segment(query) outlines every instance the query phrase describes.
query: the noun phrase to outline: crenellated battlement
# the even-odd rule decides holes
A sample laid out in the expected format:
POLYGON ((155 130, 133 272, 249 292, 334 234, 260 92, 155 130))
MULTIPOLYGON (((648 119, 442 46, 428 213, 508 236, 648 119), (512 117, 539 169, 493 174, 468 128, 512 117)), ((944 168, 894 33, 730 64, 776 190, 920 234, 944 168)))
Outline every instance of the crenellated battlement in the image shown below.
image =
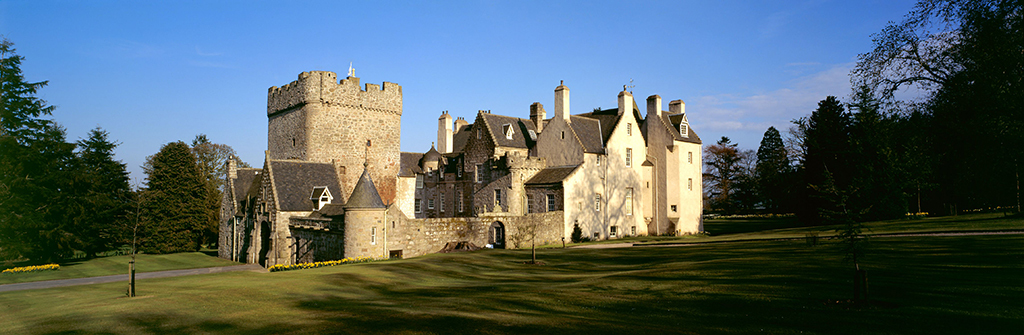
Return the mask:
POLYGON ((360 87, 360 79, 356 77, 348 77, 339 81, 335 72, 325 71, 310 71, 299 74, 297 80, 281 87, 274 86, 268 89, 267 115, 270 116, 311 103, 320 103, 333 106, 340 106, 381 111, 402 115, 402 87, 396 83, 385 82, 381 85, 373 84, 366 84, 364 89, 360 87))

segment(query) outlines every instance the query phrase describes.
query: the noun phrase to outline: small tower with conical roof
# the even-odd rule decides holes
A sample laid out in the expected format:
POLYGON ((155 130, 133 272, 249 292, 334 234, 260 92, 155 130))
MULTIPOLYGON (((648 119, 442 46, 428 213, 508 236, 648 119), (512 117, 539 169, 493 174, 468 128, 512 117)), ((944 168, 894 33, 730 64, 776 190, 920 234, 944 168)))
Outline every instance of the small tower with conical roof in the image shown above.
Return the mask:
POLYGON ((345 205, 344 256, 348 258, 357 257, 368 257, 379 258, 385 256, 386 244, 385 227, 384 223, 387 207, 383 202, 368 172, 368 164, 364 162, 364 169, 345 205))

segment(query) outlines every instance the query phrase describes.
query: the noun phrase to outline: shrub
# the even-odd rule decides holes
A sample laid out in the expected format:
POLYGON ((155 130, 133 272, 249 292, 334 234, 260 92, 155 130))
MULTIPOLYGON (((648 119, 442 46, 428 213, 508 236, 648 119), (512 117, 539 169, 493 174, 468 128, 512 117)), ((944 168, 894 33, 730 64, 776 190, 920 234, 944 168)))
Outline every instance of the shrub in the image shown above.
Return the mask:
POLYGON ((571 237, 571 241, 574 243, 579 243, 583 240, 582 231, 578 224, 574 223, 573 232, 572 230, 571 237))
POLYGON ((43 271, 55 270, 59 270, 60 265, 56 264, 47 264, 45 265, 29 266, 23 267, 19 267, 11 268, 3 270, 0 274, 12 274, 43 271))
POLYGON ((267 270, 271 272, 286 271, 294 270, 315 268, 333 266, 344 264, 361 263, 375 261, 380 259, 369 257, 358 257, 354 258, 347 258, 340 260, 327 261, 310 263, 303 263, 288 265, 280 264, 272 266, 267 270))

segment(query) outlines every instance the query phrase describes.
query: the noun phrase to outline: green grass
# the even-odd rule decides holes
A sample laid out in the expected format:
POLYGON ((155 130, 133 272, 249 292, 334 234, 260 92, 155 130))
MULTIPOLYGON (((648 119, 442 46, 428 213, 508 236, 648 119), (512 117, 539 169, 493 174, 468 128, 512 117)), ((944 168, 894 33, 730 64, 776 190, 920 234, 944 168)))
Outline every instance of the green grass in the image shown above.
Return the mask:
POLYGON ((537 254, 546 265, 525 265, 530 250, 498 250, 430 255, 412 259, 273 273, 238 272, 139 281, 137 298, 124 298, 124 283, 117 283, 0 293, 0 333, 401 333, 405 334, 498 333, 696 333, 876 334, 885 333, 1018 333, 1024 326, 1024 235, 889 238, 872 240, 863 264, 868 272, 872 305, 834 303, 851 296, 852 265, 843 263, 835 245, 806 246, 802 241, 760 241, 673 247, 644 247, 596 250, 582 249, 541 249, 537 254))
MULTIPOLYGON (((0 284, 5 284, 38 281, 101 276, 121 274, 128 274, 130 256, 110 256, 84 260, 69 261, 60 264, 60 269, 55 271, 48 271, 0 275, 0 284)), ((211 256, 201 252, 192 252, 163 255, 155 255, 141 254, 137 256, 136 273, 171 270, 238 265, 238 263, 211 256)))
MULTIPOLYGON (((804 227, 794 218, 744 218, 742 219, 718 219, 704 221, 705 229, 710 235, 685 236, 638 243, 644 244, 704 243, 729 241, 798 238, 805 238, 808 233, 817 233, 821 237, 833 236, 838 226, 820 226, 804 227)), ((1024 216, 1006 216, 1000 213, 987 213, 955 216, 868 222, 864 223, 864 233, 868 235, 910 233, 956 232, 983 231, 1024 230, 1024 216)))

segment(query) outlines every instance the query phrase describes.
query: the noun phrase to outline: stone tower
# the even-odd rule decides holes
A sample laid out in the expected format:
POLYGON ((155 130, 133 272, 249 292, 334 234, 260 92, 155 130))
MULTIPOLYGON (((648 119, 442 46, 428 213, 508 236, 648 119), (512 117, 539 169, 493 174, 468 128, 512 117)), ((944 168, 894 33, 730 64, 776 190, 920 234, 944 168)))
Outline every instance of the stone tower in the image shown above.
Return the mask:
POLYGON ((398 172, 400 165, 400 132, 402 108, 402 86, 385 81, 382 86, 368 83, 361 89, 359 77, 349 77, 339 81, 336 73, 325 71, 312 71, 299 74, 298 79, 282 87, 271 87, 268 92, 267 116, 269 120, 268 139, 268 155, 273 159, 294 159, 337 164, 343 191, 343 199, 348 199, 359 176, 357 172, 365 160, 373 163, 367 169, 376 182, 381 197, 386 205, 395 202, 398 172))

